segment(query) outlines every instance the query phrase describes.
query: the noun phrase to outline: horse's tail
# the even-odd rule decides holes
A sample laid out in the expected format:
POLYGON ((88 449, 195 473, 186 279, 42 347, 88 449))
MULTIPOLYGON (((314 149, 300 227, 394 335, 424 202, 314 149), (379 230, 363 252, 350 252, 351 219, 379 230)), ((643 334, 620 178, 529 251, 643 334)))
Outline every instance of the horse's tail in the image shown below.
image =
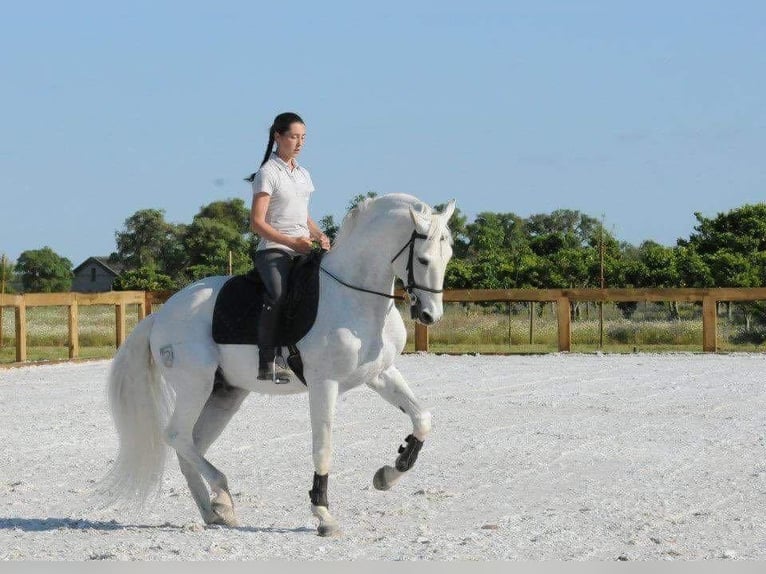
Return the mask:
POLYGON ((116 353, 111 366, 107 391, 112 417, 119 439, 118 455, 111 469, 99 484, 97 489, 105 498, 105 504, 127 501, 141 507, 150 496, 159 492, 168 451, 163 435, 172 404, 170 391, 153 362, 148 339, 154 323, 154 315, 149 315, 136 326, 116 353))

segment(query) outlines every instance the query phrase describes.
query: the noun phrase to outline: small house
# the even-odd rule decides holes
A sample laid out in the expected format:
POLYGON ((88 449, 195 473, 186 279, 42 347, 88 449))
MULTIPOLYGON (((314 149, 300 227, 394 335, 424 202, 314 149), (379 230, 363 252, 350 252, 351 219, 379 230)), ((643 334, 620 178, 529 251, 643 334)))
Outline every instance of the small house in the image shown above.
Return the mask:
POLYGON ((108 257, 96 257, 94 256, 87 259, 79 265, 73 269, 73 279, 71 291, 78 292, 104 292, 112 290, 112 284, 115 278, 119 276, 122 269, 120 264, 113 264, 108 262, 108 257))

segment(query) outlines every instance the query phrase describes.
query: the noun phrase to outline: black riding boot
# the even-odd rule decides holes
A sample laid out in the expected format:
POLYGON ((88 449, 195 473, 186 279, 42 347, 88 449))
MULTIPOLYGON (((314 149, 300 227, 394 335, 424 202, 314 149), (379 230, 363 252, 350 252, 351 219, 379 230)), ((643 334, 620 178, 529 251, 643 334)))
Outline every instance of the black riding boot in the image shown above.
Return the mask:
POLYGON ((275 344, 279 316, 278 309, 273 305, 269 303, 264 303, 261 312, 258 328, 259 366, 257 379, 262 380, 266 380, 280 384, 289 383, 291 379, 291 372, 281 366, 275 364, 276 353, 275 344))

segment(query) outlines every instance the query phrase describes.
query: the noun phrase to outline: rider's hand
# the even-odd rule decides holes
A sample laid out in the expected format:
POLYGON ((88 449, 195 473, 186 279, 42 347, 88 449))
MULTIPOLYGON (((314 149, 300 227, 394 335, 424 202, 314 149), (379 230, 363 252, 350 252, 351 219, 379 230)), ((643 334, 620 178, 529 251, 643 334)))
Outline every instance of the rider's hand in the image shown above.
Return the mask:
POLYGON ((313 245, 312 240, 307 236, 302 237, 298 237, 293 240, 291 247, 292 249, 301 254, 307 254, 311 252, 313 245))
POLYGON ((329 251, 331 246, 329 238, 326 235, 322 234, 319 238, 318 240, 320 245, 322 249, 327 250, 329 251))

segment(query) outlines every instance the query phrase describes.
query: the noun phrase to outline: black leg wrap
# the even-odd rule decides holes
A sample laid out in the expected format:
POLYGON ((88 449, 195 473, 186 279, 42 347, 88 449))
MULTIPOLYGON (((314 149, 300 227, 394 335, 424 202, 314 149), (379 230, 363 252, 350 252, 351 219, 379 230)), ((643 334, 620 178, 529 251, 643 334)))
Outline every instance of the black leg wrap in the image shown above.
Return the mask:
POLYGON ((411 434, 405 438, 406 446, 400 446, 398 452, 400 453, 396 460, 395 465, 396 470, 403 472, 407 471, 415 464, 420 450, 424 443, 411 434))
POLYGON ((320 506, 329 507, 327 496, 327 490, 329 473, 321 476, 315 473, 314 474, 312 491, 309 491, 311 502, 314 506, 320 506))

